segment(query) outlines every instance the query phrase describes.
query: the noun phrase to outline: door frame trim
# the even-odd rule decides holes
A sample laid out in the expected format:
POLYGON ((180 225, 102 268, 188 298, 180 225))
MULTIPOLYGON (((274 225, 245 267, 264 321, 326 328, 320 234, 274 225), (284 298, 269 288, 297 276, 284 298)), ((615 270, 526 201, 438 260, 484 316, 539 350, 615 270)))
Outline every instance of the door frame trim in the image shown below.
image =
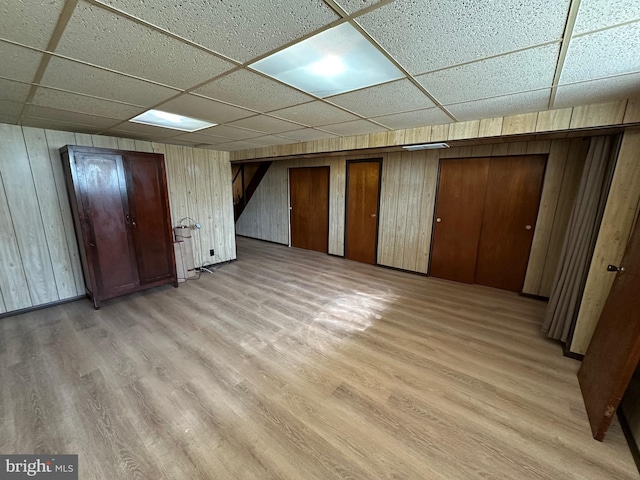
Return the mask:
POLYGON ((350 164, 354 163, 372 163, 377 162, 379 165, 379 173, 377 206, 376 227, 374 253, 374 261, 373 265, 378 265, 378 248, 379 234, 380 212, 382 185, 383 157, 373 157, 375 158, 355 159, 347 159, 345 167, 345 189, 344 216, 343 257, 346 258, 347 246, 348 209, 349 181, 350 164))

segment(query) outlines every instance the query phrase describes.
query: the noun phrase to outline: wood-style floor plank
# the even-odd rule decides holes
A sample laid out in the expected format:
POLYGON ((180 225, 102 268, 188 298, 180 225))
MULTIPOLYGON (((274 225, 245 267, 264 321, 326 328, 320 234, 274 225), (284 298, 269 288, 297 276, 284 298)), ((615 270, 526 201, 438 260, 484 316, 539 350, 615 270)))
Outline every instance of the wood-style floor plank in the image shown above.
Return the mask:
POLYGON ((545 303, 486 287, 453 283, 238 237, 238 260, 175 288, 167 286, 108 301, 98 312, 85 300, 0 320, 0 450, 4 453, 78 453, 81 479, 378 479, 636 479, 639 475, 617 422, 603 444, 592 440, 576 377, 579 362, 563 357, 559 346, 539 334, 545 303))

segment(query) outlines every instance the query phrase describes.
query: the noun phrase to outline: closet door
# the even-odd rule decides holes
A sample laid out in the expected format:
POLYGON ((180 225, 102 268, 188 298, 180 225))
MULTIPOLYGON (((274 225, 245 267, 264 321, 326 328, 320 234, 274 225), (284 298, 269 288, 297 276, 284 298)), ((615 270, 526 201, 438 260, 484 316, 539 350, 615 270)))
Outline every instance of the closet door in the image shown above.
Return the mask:
POLYGON ((381 160, 366 160, 364 161, 351 161, 347 163, 347 181, 345 253, 346 258, 364 263, 375 264, 377 242, 381 160))
POLYGON ((329 207, 329 167, 307 167, 303 168, 289 168, 290 192, 290 214, 291 246, 328 253, 329 207))
POLYGON ((483 219, 476 266, 475 283, 517 292, 521 291, 524 282, 539 206, 546 160, 546 155, 527 155, 525 156, 501 157, 491 158, 488 177, 483 219))
POLYGON ((160 281, 174 276, 173 244, 167 240, 171 238, 171 223, 169 212, 164 164, 158 155, 128 152, 123 159, 127 180, 127 186, 131 220, 130 226, 135 244, 138 270, 141 284, 146 284, 160 281))
POLYGON ((82 227, 89 267, 89 273, 93 277, 91 283, 95 300, 113 297, 135 289, 139 284, 135 252, 132 236, 128 225, 129 213, 125 173, 121 155, 115 154, 77 152, 73 164, 78 176, 79 184, 79 201, 81 205, 82 227))
POLYGON ((485 192, 490 160, 489 158, 471 158, 467 159, 451 159, 441 160, 432 247, 430 275, 441 278, 467 283, 473 283, 484 208, 485 192))

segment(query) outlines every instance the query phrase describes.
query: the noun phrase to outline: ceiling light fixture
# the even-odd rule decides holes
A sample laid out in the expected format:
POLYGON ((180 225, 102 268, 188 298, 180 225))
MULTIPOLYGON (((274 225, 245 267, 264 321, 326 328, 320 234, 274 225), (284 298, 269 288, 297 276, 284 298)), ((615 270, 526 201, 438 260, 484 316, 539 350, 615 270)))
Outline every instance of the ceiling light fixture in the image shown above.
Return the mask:
POLYGON ((303 91, 322 98, 403 78, 404 74, 353 26, 346 22, 335 27, 331 28, 249 65, 251 68, 303 91))
POLYGON ((438 143, 433 143, 414 145, 403 146, 404 149, 411 151, 417 150, 434 149, 450 148, 450 145, 446 143, 442 142, 438 143))
POLYGON ((151 109, 131 119, 130 122, 154 126, 188 132, 194 132, 206 128, 216 126, 217 124, 189 117, 171 113, 158 110, 151 109))

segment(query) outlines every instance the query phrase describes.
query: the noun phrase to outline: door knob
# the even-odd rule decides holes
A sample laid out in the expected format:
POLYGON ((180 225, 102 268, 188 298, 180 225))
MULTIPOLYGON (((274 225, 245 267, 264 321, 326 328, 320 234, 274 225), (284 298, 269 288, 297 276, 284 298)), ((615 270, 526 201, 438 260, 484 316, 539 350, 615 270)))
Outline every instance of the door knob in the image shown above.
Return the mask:
POLYGON ((612 272, 624 272, 626 268, 622 267, 618 267, 610 264, 610 265, 607 266, 607 271, 612 272))
POLYGON ((526 225, 525 228, 527 230, 531 230, 532 228, 532 226, 530 225, 526 225))
POLYGON ((376 213, 372 214, 369 216, 373 218, 377 216, 378 215, 374 214, 376 213))
POLYGON ((441 218, 437 218, 436 221, 437 223, 441 223, 442 219, 441 218))

